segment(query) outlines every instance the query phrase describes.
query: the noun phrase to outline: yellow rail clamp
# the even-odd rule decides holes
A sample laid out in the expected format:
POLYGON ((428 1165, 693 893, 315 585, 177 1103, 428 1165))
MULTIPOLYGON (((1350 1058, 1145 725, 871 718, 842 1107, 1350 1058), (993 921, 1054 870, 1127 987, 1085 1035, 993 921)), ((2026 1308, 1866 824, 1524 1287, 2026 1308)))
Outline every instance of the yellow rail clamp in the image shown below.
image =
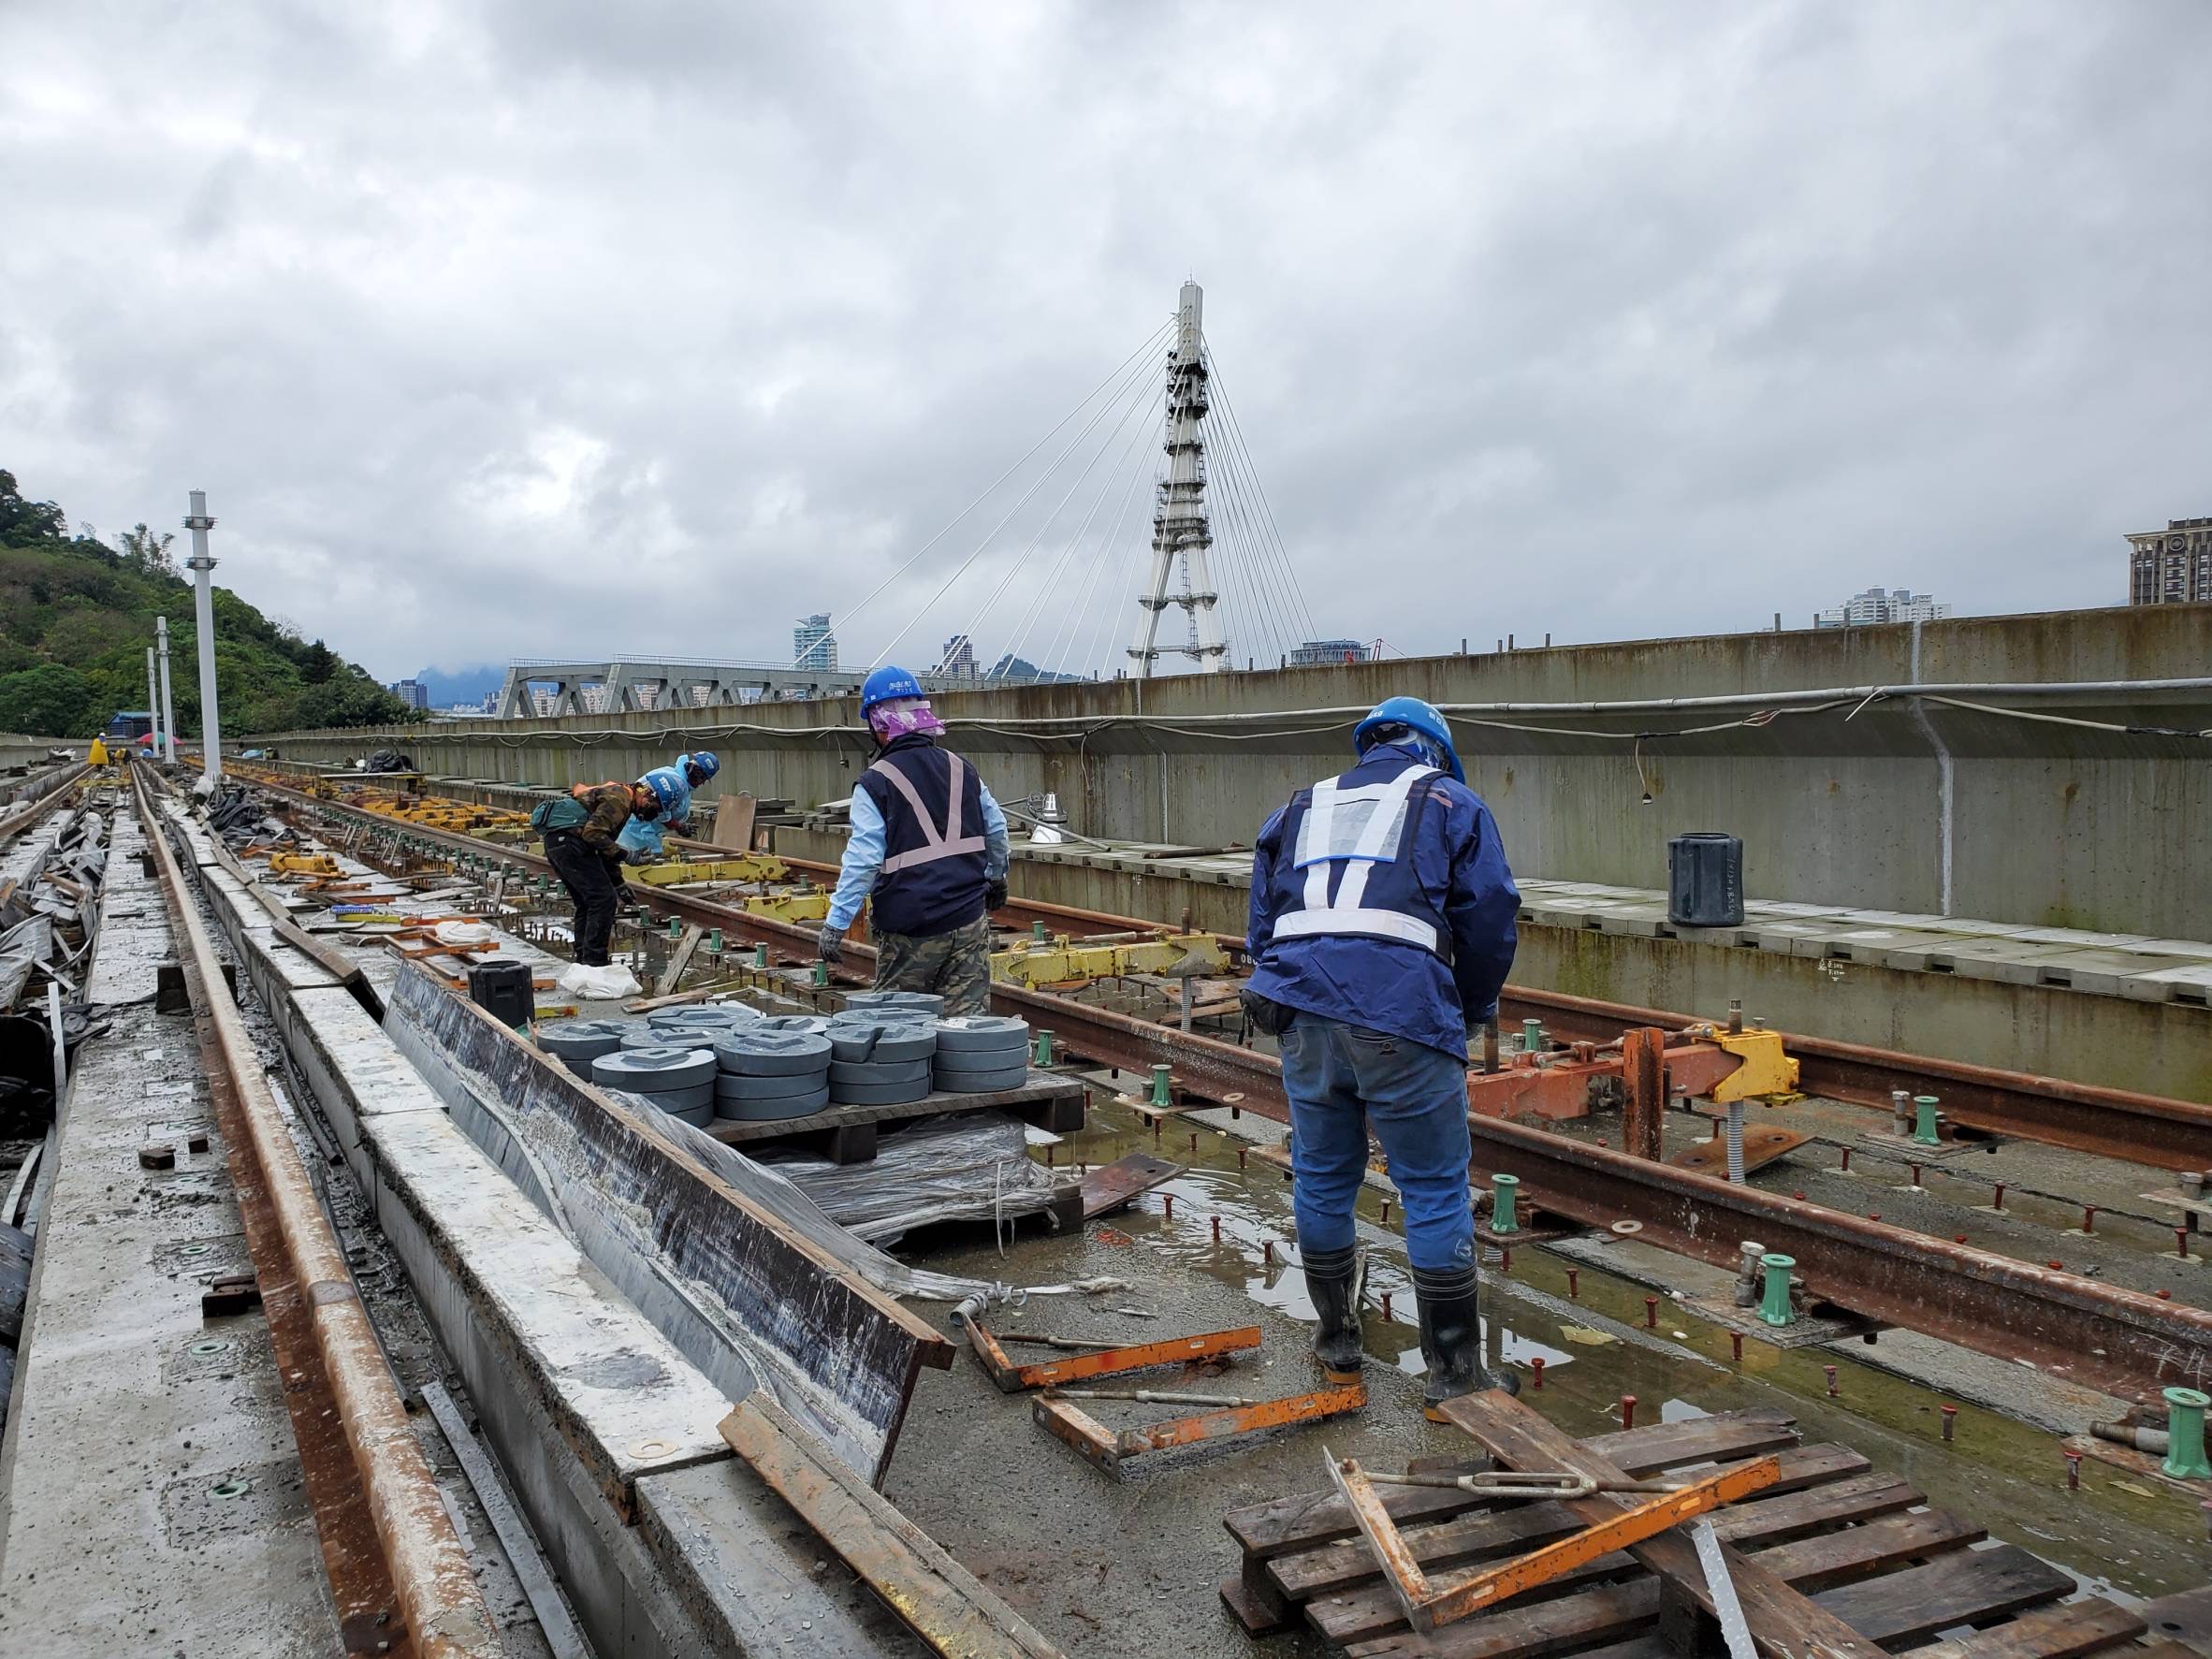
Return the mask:
POLYGON ((1785 1055, 1780 1032, 1754 1029, 1733 1034, 1717 1026, 1709 1041, 1742 1060, 1739 1069, 1713 1087, 1710 1098, 1721 1104, 1739 1099, 1795 1093, 1799 1081, 1800 1062, 1785 1055))

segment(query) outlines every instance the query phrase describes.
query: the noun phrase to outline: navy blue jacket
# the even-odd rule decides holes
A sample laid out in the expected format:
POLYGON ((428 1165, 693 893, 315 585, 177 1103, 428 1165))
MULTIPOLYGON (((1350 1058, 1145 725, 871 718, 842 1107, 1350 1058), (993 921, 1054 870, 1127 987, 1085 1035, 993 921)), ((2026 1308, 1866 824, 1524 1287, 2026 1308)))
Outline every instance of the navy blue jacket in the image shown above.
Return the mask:
MULTIPOLYGON (((1494 821, 1479 796, 1439 773, 1415 787, 1428 798, 1410 804, 1398 869, 1371 871, 1369 900, 1411 897, 1402 908, 1420 919, 1442 916, 1449 954, 1401 939, 1338 933, 1275 938, 1276 918, 1302 907, 1307 873, 1294 867, 1295 848, 1286 843, 1286 823, 1305 809, 1309 791, 1270 818, 1256 842, 1246 942, 1257 966, 1250 989, 1286 1006, 1389 1034, 1464 1058, 1468 1028, 1492 1016, 1515 956, 1520 900, 1494 821)), ((1388 781, 1419 757, 1409 749, 1379 745, 1337 781, 1345 789, 1388 781)))

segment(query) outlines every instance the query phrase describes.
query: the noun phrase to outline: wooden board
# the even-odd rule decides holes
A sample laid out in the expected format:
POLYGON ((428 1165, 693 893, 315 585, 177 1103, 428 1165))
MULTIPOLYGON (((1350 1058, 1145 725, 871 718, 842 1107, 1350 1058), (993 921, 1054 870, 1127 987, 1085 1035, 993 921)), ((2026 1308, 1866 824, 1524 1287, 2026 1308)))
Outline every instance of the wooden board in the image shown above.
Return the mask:
POLYGON ((835 1459, 820 1455, 786 1414, 761 1391, 735 1407, 719 1428, 725 1441, 934 1652, 959 1659, 1058 1659, 1061 1652, 895 1507, 835 1459))
MULTIPOLYGON (((1914 1659, 2080 1659, 2142 1635, 2147 1627, 2144 1618, 2107 1601, 2094 1600, 2030 1612, 2007 1624, 1916 1650, 1914 1659)), ((2129 1648, 2126 1659, 2148 1659, 2139 1649, 2129 1648)))
MULTIPOLYGON (((1717 1414, 1595 1436, 1581 1442, 1640 1479, 1703 1461, 1755 1456, 1795 1448, 1799 1438, 1791 1417, 1777 1409, 1762 1409, 1717 1414)), ((1357 1530, 1347 1507, 1334 1491, 1325 1488, 1230 1510, 1224 1524, 1247 1554, 1269 1558, 1353 1536, 1357 1530)), ((1384 1507, 1397 1524, 1438 1519, 1480 1506, 1483 1501, 1462 1492, 1425 1488, 1394 1488, 1384 1494, 1384 1507)), ((1492 1466, 1486 1458, 1448 1465, 1452 1473, 1479 1473, 1492 1466)))
POLYGON ((750 851, 758 803, 757 797, 750 793, 741 792, 721 796, 715 806, 713 829, 708 844, 726 851, 750 851))
POLYGON ((875 1155, 877 1126, 980 1110, 1001 1110, 1056 1134, 1079 1131, 1086 1121, 1084 1085, 1052 1073, 1031 1071, 1029 1083, 1017 1089, 973 1094, 935 1092, 918 1100, 890 1105, 836 1105, 802 1117, 753 1120, 717 1118, 705 1130, 724 1144, 751 1145, 772 1142, 793 1142, 823 1146, 835 1162, 865 1162, 875 1155))

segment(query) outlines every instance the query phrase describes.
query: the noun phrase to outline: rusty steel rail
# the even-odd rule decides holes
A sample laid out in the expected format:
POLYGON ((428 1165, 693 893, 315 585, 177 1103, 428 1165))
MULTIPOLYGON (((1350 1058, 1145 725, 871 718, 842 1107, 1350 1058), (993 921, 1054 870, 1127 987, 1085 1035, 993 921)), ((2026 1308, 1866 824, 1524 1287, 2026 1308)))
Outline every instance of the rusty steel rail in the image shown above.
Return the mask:
MULTIPOLYGON (((1804 1093, 1888 1111, 1893 1090, 1940 1094, 1943 1110, 1953 1123, 2156 1167, 2212 1171, 2212 1106, 1936 1057, 1911 1055, 1824 1038, 1784 1033, 1788 1055, 1799 1060, 1804 1093)), ((1500 1009, 1512 1019, 1537 1018, 1554 1038, 1606 1041, 1635 1026, 1658 1026, 1676 1031, 1697 1022, 1692 1016, 1605 1002, 1561 993, 1507 986, 1500 1009)))
POLYGON ((0 816, 0 843, 8 840, 38 822, 60 803, 63 797, 91 772, 89 764, 80 764, 47 793, 0 816))
MULTIPOLYGON (((1812 1294, 1897 1326, 1925 1331, 1997 1358, 2025 1360, 2078 1381, 2135 1398, 2170 1384, 2202 1388, 2212 1379, 2212 1314, 2005 1257, 1479 1114, 1470 1116, 1477 1169, 1518 1175, 1524 1201, 1587 1226, 1638 1219, 1649 1243, 1716 1264, 1736 1265, 1738 1243, 1750 1237, 1794 1257, 1812 1294)), ((1275 1056, 1062 997, 994 982, 992 1008, 1054 1031, 1059 1047, 1097 1063, 1141 1074, 1166 1063, 1181 1094, 1288 1123, 1290 1111, 1275 1056)), ((641 888, 633 890, 651 908, 770 945, 796 963, 814 959, 813 930, 689 895, 641 888)), ((1558 1034, 1598 1041, 1606 1032, 1569 1020, 1618 1019, 1621 1025, 1686 1025, 1680 1017, 1541 994, 1558 1034)), ((404 833, 482 853, 488 845, 472 837, 409 826, 404 833)), ((849 942, 844 982, 864 982, 873 948, 849 942)), ((544 860, 502 848, 501 855, 543 869, 544 860)))
MULTIPOLYGON (((1939 1057, 1916 1055, 1808 1035, 1783 1033, 1787 1051, 1801 1062, 1801 1087, 1806 1093, 1886 1112, 1894 1090, 1939 1094, 1948 1119, 1956 1125, 2164 1169, 2212 1170, 2212 1106, 1939 1057)), ((1634 1026, 1680 1031, 1702 1021, 1696 1017, 1508 984, 1500 1010, 1509 1021, 1535 1017, 1558 1040, 1610 1042, 1634 1026)), ((1039 921, 1061 932, 1156 930, 1162 923, 1014 898, 996 914, 1018 925, 1039 921)), ((551 868, 534 855, 466 835, 406 824, 264 782, 274 793, 472 852, 496 851, 544 872, 551 868)), ((722 908, 662 892, 646 898, 655 909, 726 928, 733 925, 722 908)), ((801 860, 785 861, 812 874, 827 874, 830 866, 801 860)), ((794 926, 790 937, 810 951, 812 936, 794 926)), ((872 962, 866 947, 854 940, 847 953, 872 962)), ((1215 935, 1230 946, 1243 945, 1234 936, 1215 935)), ((1164 1052, 1142 1063, 1174 1058, 1164 1052)))
POLYGON ((234 1101, 282 1246, 283 1259, 273 1265, 296 1281, 404 1625, 418 1659, 492 1659, 505 1652, 412 1427, 340 1244, 324 1212, 245 1026, 169 839, 167 825, 139 775, 132 781, 147 846, 154 856, 175 933, 220 1059, 223 1086, 234 1101))

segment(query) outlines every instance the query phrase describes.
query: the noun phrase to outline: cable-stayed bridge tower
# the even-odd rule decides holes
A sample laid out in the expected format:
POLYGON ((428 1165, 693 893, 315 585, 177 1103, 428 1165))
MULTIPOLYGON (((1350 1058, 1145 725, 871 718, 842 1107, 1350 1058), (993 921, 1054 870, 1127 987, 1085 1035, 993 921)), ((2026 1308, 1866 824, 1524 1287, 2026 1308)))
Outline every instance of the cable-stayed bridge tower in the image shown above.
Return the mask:
POLYGON ((1201 322, 1202 293, 1196 282, 1186 282, 1181 290, 1175 343, 1168 363, 1166 449, 1170 464, 1157 500, 1149 579, 1139 597, 1141 611, 1135 639, 1128 650, 1136 677, 1151 677, 1161 654, 1187 655, 1200 672, 1219 672, 1230 666, 1209 559, 1213 541, 1205 495, 1207 477, 1201 426, 1210 405, 1201 322), (1162 612, 1171 605, 1185 612, 1185 640, 1167 645, 1159 640, 1162 612))

